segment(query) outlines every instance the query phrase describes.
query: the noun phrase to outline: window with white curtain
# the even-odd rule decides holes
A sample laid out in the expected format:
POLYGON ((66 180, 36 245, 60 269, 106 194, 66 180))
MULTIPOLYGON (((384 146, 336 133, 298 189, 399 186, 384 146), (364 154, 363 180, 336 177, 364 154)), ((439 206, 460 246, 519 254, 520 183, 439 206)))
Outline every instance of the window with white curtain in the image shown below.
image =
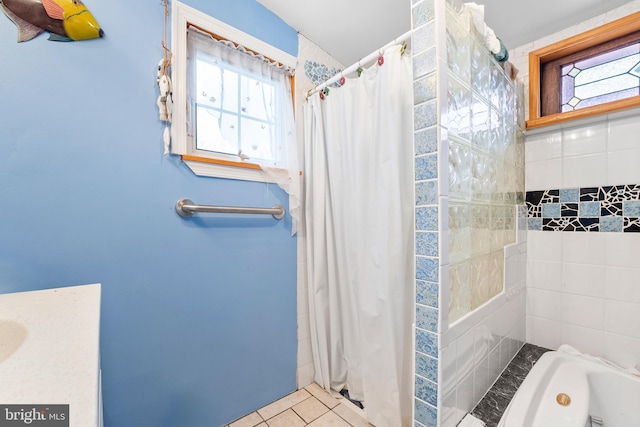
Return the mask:
POLYGON ((266 163, 276 167, 287 167, 287 158, 285 146, 287 134, 293 133, 292 124, 287 122, 287 109, 293 112, 289 69, 278 65, 229 41, 218 41, 209 34, 192 27, 187 34, 188 57, 187 67, 188 91, 188 110, 187 139, 191 140, 192 152, 200 156, 215 158, 221 156, 237 160, 241 157, 250 162, 266 163))
POLYGON ((172 153, 182 155, 185 162, 196 174, 246 180, 278 182, 273 170, 290 170, 289 177, 298 173, 292 88, 292 79, 296 58, 251 36, 179 2, 174 2, 172 15, 173 47, 173 83, 174 111, 172 127, 172 153))

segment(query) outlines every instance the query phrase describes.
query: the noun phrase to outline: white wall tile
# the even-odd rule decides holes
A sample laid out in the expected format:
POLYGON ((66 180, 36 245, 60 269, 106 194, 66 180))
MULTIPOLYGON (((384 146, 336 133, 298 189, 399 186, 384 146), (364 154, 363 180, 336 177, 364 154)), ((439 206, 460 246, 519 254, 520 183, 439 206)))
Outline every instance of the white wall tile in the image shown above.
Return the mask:
POLYGON ((640 147, 640 121, 637 116, 632 116, 609 121, 608 126, 608 151, 617 151, 636 148, 640 147))
POLYGON ((298 315, 298 340, 306 340, 311 338, 310 329, 310 319, 308 314, 298 315))
POLYGON ((315 369, 313 363, 310 363, 305 365, 298 367, 297 374, 297 385, 298 389, 302 389, 302 388, 306 387, 314 382, 315 369))
POLYGON ((525 281, 526 279, 526 254, 516 254, 511 256, 510 256, 505 259, 505 290, 510 290, 513 286, 525 281))
POLYGON ((636 233, 597 233, 597 234, 606 234, 606 262, 608 266, 625 267, 638 267, 640 264, 640 239, 636 233))
POLYGON ((562 148, 564 157, 582 156, 589 154, 605 153, 607 150, 607 136, 608 130, 606 121, 588 126, 575 127, 563 130, 562 135, 562 148))
POLYGON ((562 293, 560 298, 561 300, 561 315, 560 320, 565 323, 600 330, 604 330, 605 318, 605 300, 602 298, 597 298, 566 293, 562 293))
POLYGON ((640 368, 640 340, 629 337, 619 335, 605 332, 604 341, 604 357, 608 360, 613 362, 625 368, 629 368, 633 367, 640 368))
MULTIPOLYGON (((563 264, 559 261, 547 261, 529 260, 527 268, 527 287, 550 290, 561 291, 562 287, 562 268, 563 264)), ((561 234, 559 233, 554 233, 548 232, 548 234, 561 234)))
POLYGON ((474 370, 474 404, 480 401, 489 389, 491 384, 489 377, 489 367, 488 354, 487 357, 483 358, 476 368, 474 370))
POLYGON ((518 351, 526 342, 526 315, 523 313, 518 324, 517 329, 516 339, 517 339, 519 344, 518 351))
MULTIPOLYGON (((297 307, 299 308, 297 312, 299 316, 304 314, 308 315, 309 311, 308 294, 308 286, 299 284, 301 283, 299 281, 298 288, 298 292, 297 299, 298 303, 297 307)), ((298 264, 298 268, 300 269, 300 264, 298 264)))
POLYGON ((457 383, 456 348, 456 343, 455 340, 449 345, 440 349, 440 360, 439 360, 441 371, 441 393, 446 394, 454 390, 457 383))
POLYGON ((631 303, 619 301, 607 300, 605 306, 605 327, 607 332, 609 332, 634 338, 640 339, 640 304, 636 303, 631 303))
POLYGON ((456 372, 459 379, 464 377, 471 373, 475 365, 474 354, 474 331, 471 329, 456 340, 456 372))
POLYGON ((509 364, 512 359, 510 342, 509 338, 506 337, 501 341, 500 346, 500 364, 504 367, 503 370, 509 364))
POLYGON ((313 358, 310 338, 305 340, 299 340, 298 351, 298 366, 303 366, 313 362, 313 358))
POLYGON ((562 234, 562 261, 566 263, 576 263, 598 265, 604 265, 607 261, 607 251, 606 242, 607 234, 622 234, 620 233, 590 233, 568 232, 563 232, 550 234, 562 234))
POLYGON ((458 423, 456 403, 456 394, 454 390, 443 398, 440 411, 441 417, 441 427, 455 427, 458 423))
POLYGON ((564 263, 562 269, 562 291, 565 292, 587 296, 604 298, 605 294, 606 272, 606 267, 603 265, 564 263))
POLYGON ((495 382, 503 370, 504 368, 500 362, 500 348, 498 344, 490 353, 489 356, 489 376, 491 383, 495 382))
POLYGON ((482 323, 473 328, 474 334, 474 359, 475 363, 485 358, 491 350, 498 342, 499 338, 493 335, 490 329, 488 319, 485 319, 482 323))
POLYGON ((487 320, 490 329, 496 341, 492 347, 493 348, 499 344, 499 340, 503 338, 507 334, 508 330, 508 326, 506 323, 506 311, 503 306, 499 309, 494 311, 487 320))
POLYGON ((605 298, 636 303, 640 303, 640 268, 629 268, 608 266, 606 269, 605 298))
POLYGON ((527 305, 526 310, 527 315, 557 321, 561 321, 562 309, 561 293, 533 288, 528 288, 526 302, 527 305))
POLYGON ((562 340, 563 344, 571 345, 581 352, 599 357, 603 357, 604 337, 604 332, 601 330, 597 330, 564 323, 561 328, 562 330, 562 340))
POLYGON ((547 133, 533 135, 526 138, 525 147, 525 159, 527 166, 529 162, 559 158, 562 156, 562 136, 561 132, 549 132, 547 133))
POLYGON ((561 158, 552 159, 528 162, 525 168, 525 187, 526 191, 546 190, 546 189, 561 188, 563 181, 563 162, 561 158))
POLYGON ((562 260, 562 235, 567 233, 554 232, 532 231, 528 233, 527 248, 527 256, 529 260, 552 261, 557 262, 562 260))
POLYGON ((583 187, 602 186, 608 184, 607 167, 607 153, 594 154, 571 157, 564 157, 562 167, 562 186, 548 187, 546 188, 570 188, 583 187))
POLYGON ((554 321, 533 316, 527 315, 527 342, 539 346, 545 347, 554 350, 558 348, 563 343, 561 331, 562 323, 558 321, 554 321))
POLYGON ((475 402, 473 401, 474 383, 474 375, 471 371, 467 376, 463 378, 456 388, 456 406, 458 410, 465 414, 471 411, 475 405, 475 402))
POLYGON ((621 151, 609 152, 607 156, 607 169, 608 173, 607 180, 608 185, 632 184, 640 182, 640 169, 637 164, 640 164, 640 149, 632 149, 621 151))

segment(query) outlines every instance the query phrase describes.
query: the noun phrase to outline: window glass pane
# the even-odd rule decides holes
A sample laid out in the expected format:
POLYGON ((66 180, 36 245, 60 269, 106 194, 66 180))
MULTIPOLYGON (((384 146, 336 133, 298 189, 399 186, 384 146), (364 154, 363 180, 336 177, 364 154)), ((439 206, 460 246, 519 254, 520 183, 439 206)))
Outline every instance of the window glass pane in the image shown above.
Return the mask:
POLYGON ((575 85, 578 86, 609 77, 618 75, 629 72, 634 65, 637 64, 640 58, 640 54, 636 54, 634 55, 622 58, 581 71, 575 78, 575 85))
POLYGON ((585 69, 589 68, 608 62, 631 55, 638 53, 640 53, 640 44, 638 43, 632 45, 601 54, 594 57, 579 61, 574 65, 581 69, 585 69))
POLYGON ((636 96, 640 94, 638 87, 633 88, 617 92, 604 94, 604 95, 588 99, 582 101, 577 105, 576 105, 575 109, 585 108, 590 106, 604 104, 602 103, 610 102, 631 97, 632 96, 636 96))
POLYGON ((217 60, 205 59, 201 55, 196 64, 196 85, 197 103, 211 106, 231 111, 237 112, 238 108, 238 74, 232 70, 221 67, 217 60))
POLYGON ((196 64, 197 92, 197 103, 219 108, 221 107, 220 89, 222 86, 222 74, 220 68, 202 60, 197 60, 196 64))
POLYGON ((274 85, 262 82, 253 78, 242 76, 241 101, 243 115, 247 115, 257 119, 272 121, 274 118, 275 107, 274 103, 275 89, 274 85))
POLYGON ((228 114, 212 109, 198 106, 196 112, 196 149, 235 155, 238 153, 238 119, 236 115, 228 114))
POLYGON ((562 76, 562 99, 561 103, 566 104, 574 95, 574 78, 568 75, 562 76))
POLYGON ((628 74, 621 75, 601 80, 588 84, 580 86, 576 84, 575 91, 575 96, 580 99, 585 99, 603 95, 609 93, 616 92, 622 90, 638 87, 639 78, 628 74))
POLYGON ((275 126, 266 122, 243 117, 241 120, 242 148, 242 152, 253 158, 270 160, 274 160, 275 130, 275 126))

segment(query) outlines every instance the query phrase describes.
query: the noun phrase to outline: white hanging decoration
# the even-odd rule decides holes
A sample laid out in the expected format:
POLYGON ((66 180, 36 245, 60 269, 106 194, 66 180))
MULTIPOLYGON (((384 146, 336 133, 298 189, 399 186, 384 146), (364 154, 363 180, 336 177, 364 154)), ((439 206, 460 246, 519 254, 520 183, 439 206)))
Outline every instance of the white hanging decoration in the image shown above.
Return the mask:
POLYGON ((168 0, 163 0, 164 12, 164 36, 162 41, 163 53, 163 57, 158 65, 157 74, 157 83, 160 93, 157 100, 157 104, 159 111, 159 119, 165 122, 165 128, 163 133, 164 155, 170 154, 170 132, 169 125, 172 119, 173 100, 172 93, 172 84, 169 75, 169 68, 171 64, 172 56, 171 52, 167 47, 167 22, 169 14, 168 4, 168 0))
POLYGON ((169 123, 171 123, 172 117, 173 100, 172 95, 172 87, 170 78, 168 74, 168 63, 163 57, 158 66, 158 71, 157 82, 160 92, 157 102, 159 110, 159 119, 165 122, 165 129, 163 133, 164 149, 164 155, 169 154, 170 140, 170 136, 169 123))

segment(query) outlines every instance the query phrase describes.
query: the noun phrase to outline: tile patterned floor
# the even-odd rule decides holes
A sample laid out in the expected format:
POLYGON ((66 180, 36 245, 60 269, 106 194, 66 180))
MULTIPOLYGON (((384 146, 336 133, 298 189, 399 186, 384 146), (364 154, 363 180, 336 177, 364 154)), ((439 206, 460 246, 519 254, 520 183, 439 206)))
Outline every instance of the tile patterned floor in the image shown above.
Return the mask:
POLYGON ((303 389, 299 390, 260 409, 228 425, 227 427, 302 427, 306 426, 313 427, 368 427, 372 426, 366 420, 364 411, 342 397, 335 398, 315 383, 303 389))

